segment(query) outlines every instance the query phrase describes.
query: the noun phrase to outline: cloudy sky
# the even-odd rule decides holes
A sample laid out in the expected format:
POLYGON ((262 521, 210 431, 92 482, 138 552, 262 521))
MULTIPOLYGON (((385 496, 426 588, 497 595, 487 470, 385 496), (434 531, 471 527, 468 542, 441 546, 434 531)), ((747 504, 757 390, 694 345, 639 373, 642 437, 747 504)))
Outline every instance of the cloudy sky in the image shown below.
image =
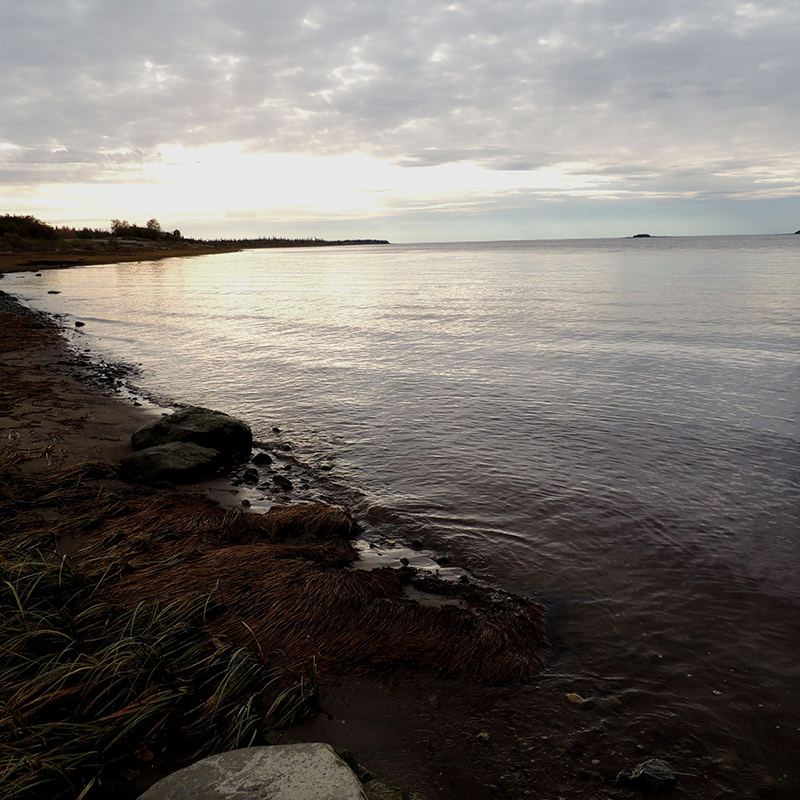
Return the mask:
POLYGON ((0 213, 31 213, 51 223, 107 227, 112 216, 141 222, 154 217, 193 236, 311 235, 380 237, 403 241, 613 236, 630 234, 771 233, 800 229, 800 2, 793 0, 465 0, 457 3, 420 0, 0 0, 0 213))

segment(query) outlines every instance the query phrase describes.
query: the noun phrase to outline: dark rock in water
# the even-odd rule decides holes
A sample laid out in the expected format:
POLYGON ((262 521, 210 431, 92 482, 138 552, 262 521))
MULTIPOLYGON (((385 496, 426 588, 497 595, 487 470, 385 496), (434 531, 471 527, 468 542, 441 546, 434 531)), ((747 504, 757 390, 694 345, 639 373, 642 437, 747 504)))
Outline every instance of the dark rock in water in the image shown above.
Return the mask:
POLYGON ((258 452, 252 459, 252 463, 257 465, 262 466, 270 465, 273 461, 271 456, 264 452, 258 452))
POLYGON ((403 557, 400 560, 401 565, 405 566, 409 566, 410 562, 408 558, 403 557))
POLYGON ((52 295, 60 294, 61 292, 57 290, 48 290, 47 294, 54 294, 52 295))
POLYGON ((423 550, 423 542, 418 539, 412 539, 410 543, 410 547, 415 550, 423 550))
POLYGON ((677 783, 677 776, 673 768, 666 760, 658 758, 651 758, 638 764, 631 769, 618 773, 617 781, 631 788, 647 793, 663 793, 671 791, 677 783))
POLYGON ((275 434, 279 434, 281 431, 281 429, 277 427, 273 427, 271 431, 275 434))
POLYGON ((450 557, 446 555, 442 555, 435 558, 434 560, 437 564, 441 566, 445 566, 450 565, 451 561, 450 557))
POLYGON ((81 321, 75 321, 74 325, 75 325, 76 328, 85 326, 85 323, 81 321))
POLYGON ((155 484, 161 482, 168 482, 173 484, 190 482, 203 479, 212 475, 222 460, 218 451, 189 442, 171 442, 146 448, 124 457, 120 463, 120 474, 123 479, 134 483, 155 484))
POLYGON ((275 475, 273 478, 273 483, 279 488, 286 490, 290 490, 294 487, 290 480, 281 475, 275 475))
POLYGON ((258 483, 259 479, 259 474, 257 470, 253 468, 247 468, 243 474, 242 478, 245 483, 254 485, 258 483))
POLYGON ((292 449, 291 445, 287 444, 281 444, 283 445, 279 445, 279 449, 285 452, 290 452, 292 449))
POLYGON ((216 450, 225 459, 243 458, 248 456, 252 445, 252 432, 245 423, 225 413, 200 407, 189 407, 153 422, 133 434, 131 439, 134 449, 138 450, 174 442, 188 442, 216 450))
POLYGON ((334 468, 330 465, 325 464, 327 465, 321 465, 321 470, 327 472, 332 470, 334 468))

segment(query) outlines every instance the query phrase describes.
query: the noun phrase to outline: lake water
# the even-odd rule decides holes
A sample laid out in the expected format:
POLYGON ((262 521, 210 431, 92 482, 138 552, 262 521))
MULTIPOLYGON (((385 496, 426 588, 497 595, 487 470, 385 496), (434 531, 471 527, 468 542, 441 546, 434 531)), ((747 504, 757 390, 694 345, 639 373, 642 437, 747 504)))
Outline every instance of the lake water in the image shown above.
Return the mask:
POLYGON ((212 406, 245 417, 263 443, 291 445, 289 473, 295 476, 295 499, 325 499, 348 504, 373 542, 403 544, 419 538, 430 555, 444 555, 477 580, 536 597, 550 607, 556 648, 551 679, 560 690, 586 675, 609 676, 638 692, 636 702, 679 736, 713 738, 709 749, 736 753, 764 786, 785 786, 797 747, 800 557, 800 235, 439 244, 261 251, 6 276, 1 287, 38 308, 87 323, 72 338, 99 357, 141 364, 133 383, 153 398, 212 406))

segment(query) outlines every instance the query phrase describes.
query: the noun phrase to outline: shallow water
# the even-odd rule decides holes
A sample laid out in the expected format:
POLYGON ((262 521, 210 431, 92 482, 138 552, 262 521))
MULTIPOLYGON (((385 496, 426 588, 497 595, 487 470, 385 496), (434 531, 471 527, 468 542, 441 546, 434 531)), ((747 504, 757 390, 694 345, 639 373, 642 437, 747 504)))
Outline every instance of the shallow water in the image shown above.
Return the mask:
POLYGON ((375 540, 422 541, 481 580, 538 597, 548 605, 557 646, 549 680, 565 687, 597 675, 639 693, 636 701, 657 726, 688 730, 697 751, 700 732, 753 765, 753 777, 785 785, 799 737, 797 677, 800 533, 800 236, 485 243, 260 251, 6 276, 1 287, 44 310, 87 322, 73 337, 78 345, 106 358, 142 364, 136 384, 153 397, 213 406, 247 418, 259 439, 291 443, 298 497, 321 497, 349 504, 375 540))

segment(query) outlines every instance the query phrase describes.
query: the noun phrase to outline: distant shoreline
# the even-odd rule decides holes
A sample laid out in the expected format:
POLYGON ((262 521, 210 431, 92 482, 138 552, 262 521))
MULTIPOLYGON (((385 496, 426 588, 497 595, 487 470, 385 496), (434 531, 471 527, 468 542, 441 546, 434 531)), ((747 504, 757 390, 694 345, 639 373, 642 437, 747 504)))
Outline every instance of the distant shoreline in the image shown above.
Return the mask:
POLYGON ((388 244, 387 240, 343 240, 339 241, 317 240, 265 240, 265 244, 258 244, 256 240, 223 242, 213 245, 207 244, 183 247, 158 248, 134 246, 100 252, 76 249, 64 250, 40 248, 35 250, 0 252, 0 274, 31 271, 35 270, 68 268, 80 266, 159 260, 168 258, 187 257, 236 252, 252 249, 346 246, 388 244))
POLYGON ((0 253, 0 274, 5 273, 25 272, 34 270, 66 268, 81 266, 131 262, 161 260, 166 258, 195 256, 229 252, 236 252, 239 248, 228 248, 196 247, 194 248, 180 248, 158 249, 154 248, 110 250, 103 252, 45 250, 21 251, 0 253))

